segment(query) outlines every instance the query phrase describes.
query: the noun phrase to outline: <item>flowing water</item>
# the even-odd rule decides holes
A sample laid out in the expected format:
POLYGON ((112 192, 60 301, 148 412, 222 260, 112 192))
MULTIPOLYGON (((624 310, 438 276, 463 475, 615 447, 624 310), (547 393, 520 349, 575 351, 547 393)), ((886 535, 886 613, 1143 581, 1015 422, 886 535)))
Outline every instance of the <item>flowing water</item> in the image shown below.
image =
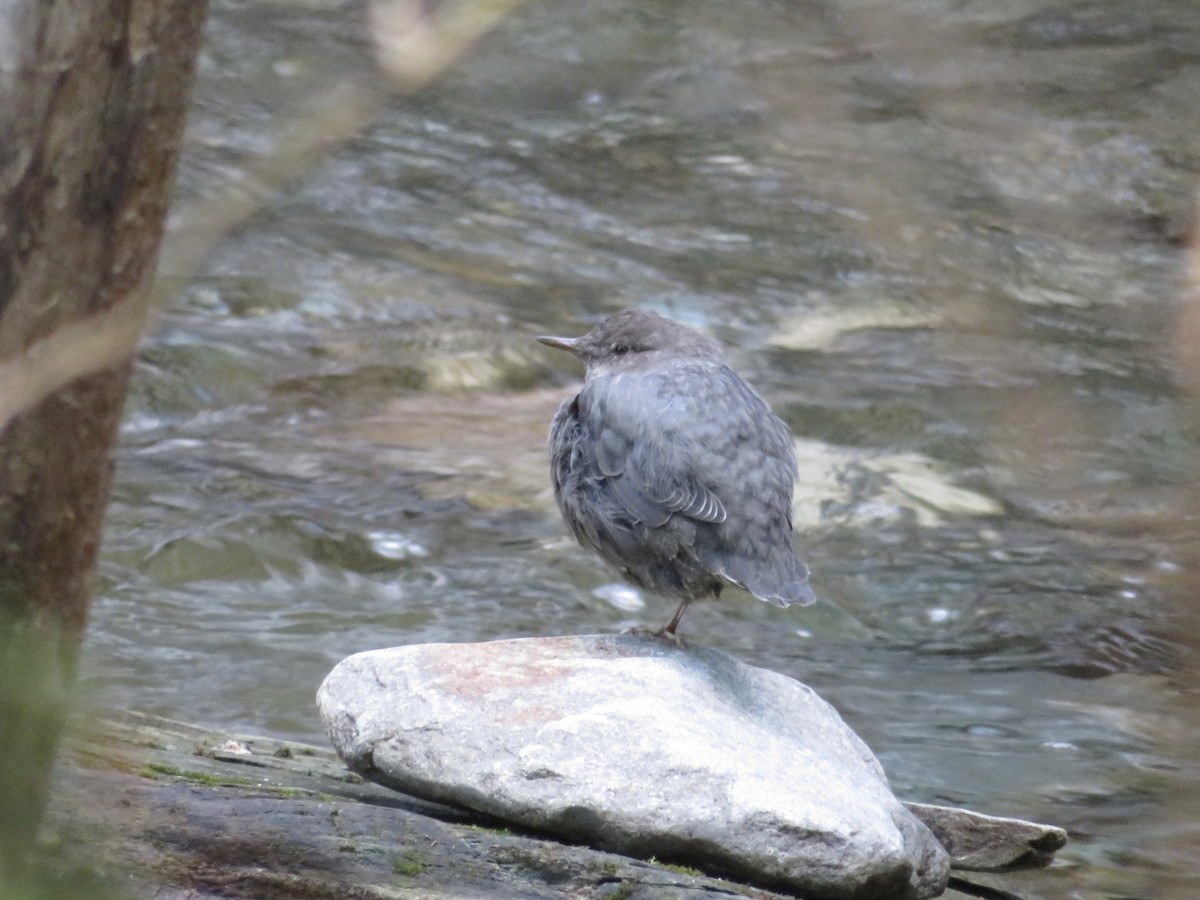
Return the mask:
POLYGON ((1197 706, 1197 407, 1187 385, 1200 383, 1200 317, 1189 303, 1188 248, 1200 151, 1200 9, 1194 1, 908 0, 527 3, 422 93, 380 102, 349 135, 287 170, 253 216, 230 218, 211 247, 196 219, 323 127, 311 111, 379 86, 360 4, 218 1, 212 10, 164 266, 175 287, 141 354, 126 423, 83 669, 83 701, 96 710, 131 708, 228 728, 324 743, 312 695, 328 670, 350 652, 398 644, 596 632, 663 624, 673 604, 633 592, 569 539, 550 497, 544 438, 552 412, 582 375, 569 359, 532 342, 536 333, 574 334, 627 305, 650 308, 709 331, 794 430, 801 469, 795 517, 821 604, 782 611, 737 594, 689 610, 681 634, 808 682, 834 704, 880 756, 900 796, 1049 821, 1069 828, 1073 840, 1050 869, 996 881, 1031 898, 1200 897, 1200 710, 1197 706))

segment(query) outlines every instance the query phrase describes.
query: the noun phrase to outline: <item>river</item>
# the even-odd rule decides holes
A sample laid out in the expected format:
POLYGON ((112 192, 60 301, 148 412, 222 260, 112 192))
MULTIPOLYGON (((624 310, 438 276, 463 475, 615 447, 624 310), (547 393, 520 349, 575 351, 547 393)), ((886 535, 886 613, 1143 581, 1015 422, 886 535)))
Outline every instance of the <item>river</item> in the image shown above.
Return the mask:
POLYGON ((806 681, 833 703, 879 755, 899 796, 1052 822, 1073 836, 1052 868, 995 881, 1030 898, 1200 897, 1200 709, 1196 704, 1198 447, 1189 249, 1200 155, 1200 7, 1192 0, 988 0, 525 3, 425 90, 367 102, 362 120, 313 158, 287 156, 350 97, 382 97, 360 3, 216 1, 212 9, 163 267, 170 297, 139 354, 82 669, 81 703, 96 710, 131 708, 213 726, 325 743, 312 695, 328 670, 350 652, 399 644, 597 632, 665 623, 673 604, 632 591, 572 542, 552 503, 544 442, 551 414, 582 375, 569 359, 533 342, 535 334, 575 334, 625 306, 650 308, 710 332, 794 431, 800 463, 795 519, 820 604, 781 610, 735 594, 690 609, 680 635, 806 681), (200 216, 283 160, 257 210, 205 236, 200 216))

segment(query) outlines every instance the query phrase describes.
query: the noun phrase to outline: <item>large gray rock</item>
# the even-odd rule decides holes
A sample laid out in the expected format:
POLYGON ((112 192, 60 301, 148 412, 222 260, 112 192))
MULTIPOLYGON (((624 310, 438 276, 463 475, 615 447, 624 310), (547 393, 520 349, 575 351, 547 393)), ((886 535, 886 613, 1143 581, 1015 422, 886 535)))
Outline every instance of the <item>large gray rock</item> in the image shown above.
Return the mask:
POLYGON ((510 640, 476 644, 419 645, 357 654, 339 664, 319 688, 318 703, 335 748, 353 770, 372 780, 416 796, 463 806, 549 834, 633 855, 676 861, 815 898, 921 898, 941 895, 948 880, 949 856, 931 833, 894 798, 878 761, 826 702, 797 680, 744 664, 711 649, 643 636, 621 635, 510 640))

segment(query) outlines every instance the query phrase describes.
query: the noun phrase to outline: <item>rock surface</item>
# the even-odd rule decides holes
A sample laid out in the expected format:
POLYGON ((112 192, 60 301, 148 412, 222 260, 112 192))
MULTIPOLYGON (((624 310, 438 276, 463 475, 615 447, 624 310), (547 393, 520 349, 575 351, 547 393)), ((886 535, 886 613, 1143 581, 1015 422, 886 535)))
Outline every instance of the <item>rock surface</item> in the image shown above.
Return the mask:
POLYGON ((1055 852, 1066 844, 1068 834, 1061 828, 1010 818, 984 815, 956 808, 906 802, 906 807, 929 827, 950 855, 952 869, 996 872, 1045 866, 1050 863, 1055 852))
POLYGON ((829 705, 799 681, 746 665, 711 649, 643 636, 623 635, 510 640, 478 644, 419 645, 357 654, 339 664, 321 686, 317 700, 334 745, 347 764, 365 777, 412 795, 464 807, 573 841, 644 857, 664 859, 817 898, 921 898, 941 895, 949 877, 949 858, 938 840, 894 796, 875 757, 829 705))
POLYGON ((237 735, 130 712, 116 721, 77 721, 61 753, 41 843, 46 851, 25 885, 0 884, 2 900, 373 900, 577 900, 621 897, 625 900, 789 900, 783 895, 733 884, 689 871, 512 832, 468 812, 404 796, 357 777, 329 749, 259 736, 237 735), (231 740, 251 750, 228 747, 231 740))
MULTIPOLYGON (((495 820, 399 794, 351 774, 331 749, 255 735, 234 734, 136 713, 124 713, 117 719, 77 719, 60 754, 41 843, 44 853, 24 890, 6 883, 0 890, 5 900, 67 897, 94 900, 330 900, 396 900, 403 897, 438 900, 487 897, 491 900, 731 900, 787 900, 795 897, 705 876, 696 871, 639 860, 494 827, 495 820)), ((978 897, 1018 900, 1001 876, 983 875, 975 885, 953 877, 944 900, 978 897)), ((1008 828, 1008 821, 957 810, 963 826, 984 817, 988 828, 1008 828)))

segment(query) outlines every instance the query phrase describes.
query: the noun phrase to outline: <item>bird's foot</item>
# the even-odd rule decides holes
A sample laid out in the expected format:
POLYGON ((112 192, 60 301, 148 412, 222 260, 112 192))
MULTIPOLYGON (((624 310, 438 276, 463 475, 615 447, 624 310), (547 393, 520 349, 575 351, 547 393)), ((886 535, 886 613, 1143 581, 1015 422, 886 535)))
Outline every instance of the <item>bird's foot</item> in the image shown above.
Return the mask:
POLYGON ((684 640, 673 631, 671 631, 666 627, 654 630, 635 626, 631 626, 623 629, 619 632, 621 635, 651 638, 659 638, 668 641, 677 646, 683 646, 684 640))

